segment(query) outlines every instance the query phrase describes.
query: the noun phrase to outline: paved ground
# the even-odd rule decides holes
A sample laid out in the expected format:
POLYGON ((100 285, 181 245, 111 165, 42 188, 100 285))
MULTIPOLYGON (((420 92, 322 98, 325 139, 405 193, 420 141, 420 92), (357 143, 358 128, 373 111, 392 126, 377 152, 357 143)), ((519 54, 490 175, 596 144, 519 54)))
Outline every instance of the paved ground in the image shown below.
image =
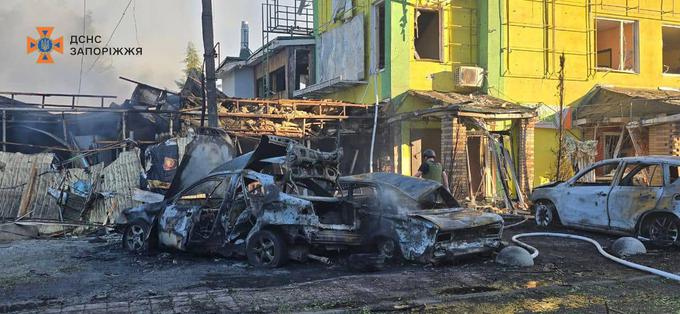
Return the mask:
MULTIPOLYGON (((0 270, 0 312, 159 312, 237 312, 410 311, 488 313, 557 312, 644 313, 680 313, 679 284, 667 281, 613 264, 598 255, 595 249, 584 243, 551 239, 529 239, 542 252, 534 267, 526 269, 500 267, 491 261, 475 259, 447 266, 409 265, 396 265, 377 273, 355 273, 342 266, 326 266, 318 264, 293 264, 273 271, 254 269, 241 260, 228 260, 167 253, 151 256, 132 256, 121 251, 113 238, 110 243, 94 243, 79 240, 23 241, 0 245, 0 258, 3 266, 0 270)), ((653 251, 634 260, 647 265, 680 273, 679 251, 653 251)), ((590 234, 606 247, 614 238, 590 234)), ((521 231, 536 231, 529 227, 505 235, 521 231)))

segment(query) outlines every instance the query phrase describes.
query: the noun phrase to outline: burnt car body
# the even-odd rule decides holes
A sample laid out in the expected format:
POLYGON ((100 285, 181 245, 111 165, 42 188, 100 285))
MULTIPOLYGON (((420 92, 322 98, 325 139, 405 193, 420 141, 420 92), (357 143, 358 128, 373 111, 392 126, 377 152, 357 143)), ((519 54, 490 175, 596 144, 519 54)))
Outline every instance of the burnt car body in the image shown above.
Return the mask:
POLYGON ((647 156, 622 158, 599 161, 584 169, 565 182, 553 183, 535 188, 531 196, 537 224, 543 226, 560 223, 565 226, 617 234, 633 235, 663 245, 677 245, 680 240, 678 232, 680 228, 680 183, 679 176, 680 158, 664 156, 647 156))
POLYGON ((117 229, 123 233, 123 246, 130 251, 143 251, 154 245, 183 251, 212 252, 228 256, 236 255, 247 256, 250 263, 257 266, 278 267, 290 259, 301 261, 332 251, 364 253, 379 248, 381 253, 388 253, 389 244, 408 260, 428 262, 438 261, 472 253, 484 252, 499 247, 503 221, 499 216, 455 209, 458 205, 450 194, 435 182, 389 174, 377 174, 340 178, 337 168, 342 152, 321 152, 309 149, 291 140, 264 136, 256 149, 218 167, 205 177, 172 193, 162 202, 125 210, 117 220, 117 229), (373 194, 360 194, 360 189, 372 189, 377 192, 373 194))
MULTIPOLYGON (((256 265, 275 267, 281 265, 289 258, 303 261, 308 258, 313 250, 338 250, 361 245, 355 211, 351 204, 335 196, 338 173, 337 166, 341 157, 341 152, 324 153, 305 148, 293 141, 276 137, 264 137, 254 151, 236 158, 218 167, 205 177, 189 185, 177 179, 173 184, 184 188, 172 188, 163 202, 141 206, 123 211, 116 221, 116 229, 123 233, 123 246, 130 251, 141 251, 155 245, 184 251, 213 252, 228 256, 236 254, 247 255, 250 262, 256 265)), ((189 166, 182 171, 191 171, 189 166)))
POLYGON ((438 262, 452 260, 466 255, 488 253, 500 248, 503 225, 503 220, 499 215, 462 208, 449 192, 440 184, 434 181, 426 180, 389 173, 373 173, 339 178, 345 198, 357 208, 357 214, 361 222, 361 233, 365 243, 376 245, 380 253, 387 257, 398 255, 408 260, 423 262, 438 262))

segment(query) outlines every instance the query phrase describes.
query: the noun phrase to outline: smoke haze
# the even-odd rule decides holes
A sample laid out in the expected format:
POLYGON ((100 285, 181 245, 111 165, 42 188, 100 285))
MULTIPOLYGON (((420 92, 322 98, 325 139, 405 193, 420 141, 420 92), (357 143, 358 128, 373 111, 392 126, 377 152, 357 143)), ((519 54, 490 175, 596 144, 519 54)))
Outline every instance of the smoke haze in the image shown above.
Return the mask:
MULTIPOLYGON (((77 93, 81 66, 81 56, 70 55, 70 47, 79 47, 69 43, 69 36, 83 34, 83 2, 86 6, 85 35, 102 35, 102 47, 111 34, 129 0, 3 0, 0 9, 0 37, 3 47, 0 51, 0 91, 42 92, 49 93, 77 93), (64 54, 52 53, 54 64, 36 64, 38 53, 26 55, 26 36, 38 38, 37 26, 54 26, 53 39, 64 35, 64 54)), ((104 94, 118 96, 117 103, 121 103, 130 96, 134 85, 117 78, 123 76, 176 91, 174 81, 182 77, 183 60, 188 42, 193 42, 199 53, 204 54, 201 29, 201 0, 133 0, 110 43, 109 47, 143 47, 143 56, 102 56, 92 70, 88 71, 97 56, 84 56, 81 94, 104 94)), ((248 20, 251 26, 251 49, 260 46, 261 19, 260 12, 262 0, 213 0, 213 19, 215 42, 221 42, 221 58, 230 55, 238 55, 240 40, 240 20, 248 20)), ((25 101, 38 102, 35 98, 18 98, 25 101)))

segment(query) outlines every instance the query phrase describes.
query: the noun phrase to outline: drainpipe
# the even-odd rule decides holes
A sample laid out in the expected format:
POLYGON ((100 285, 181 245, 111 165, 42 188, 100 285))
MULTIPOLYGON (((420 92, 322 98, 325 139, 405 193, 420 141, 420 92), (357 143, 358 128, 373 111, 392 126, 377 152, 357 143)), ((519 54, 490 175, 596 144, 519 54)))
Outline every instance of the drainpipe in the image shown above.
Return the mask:
POLYGON ((371 173, 374 172, 374 151, 376 135, 377 131, 378 115, 378 108, 379 102, 378 89, 377 84, 378 86, 378 74, 377 71, 374 75, 374 90, 375 96, 374 117, 371 144, 370 150, 370 154, 369 169, 371 173))

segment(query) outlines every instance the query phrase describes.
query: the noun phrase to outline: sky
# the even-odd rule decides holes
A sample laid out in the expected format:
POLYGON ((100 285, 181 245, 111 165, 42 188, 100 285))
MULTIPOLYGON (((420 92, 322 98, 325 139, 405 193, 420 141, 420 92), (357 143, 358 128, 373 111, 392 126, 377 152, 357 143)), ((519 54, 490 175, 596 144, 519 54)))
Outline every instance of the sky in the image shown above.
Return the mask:
MULTIPOLYGON (((160 87, 176 90, 175 80, 182 78, 183 60, 188 42, 192 42, 201 56, 203 52, 201 21, 201 0, 133 0, 124 16, 123 11, 130 0, 2 0, 0 7, 0 38, 2 45, 0 52, 0 91, 40 92, 45 93, 77 93, 80 80, 80 94, 117 95, 115 102, 121 103, 131 95, 134 85, 117 78, 122 76, 160 87), (81 81, 81 56, 70 55, 70 48, 76 46, 68 43, 70 35, 82 35, 84 26, 88 35, 101 35, 104 42, 112 35, 109 47, 143 47, 143 56, 102 56, 95 62, 96 56, 84 56, 81 81), (38 38, 37 26, 55 26, 52 39, 64 36, 64 54, 52 53, 54 64, 37 64, 37 53, 27 54, 26 47, 27 36, 38 38), (122 15, 122 20, 115 33, 112 32, 122 15), (85 4, 85 16, 83 10, 85 4)), ((238 55, 240 42, 240 26, 242 19, 250 23, 250 48, 254 50, 261 45, 261 0, 213 0, 214 41, 221 44, 221 59, 228 55, 238 55)), ((41 100, 28 98, 23 100, 37 103, 41 100)))

